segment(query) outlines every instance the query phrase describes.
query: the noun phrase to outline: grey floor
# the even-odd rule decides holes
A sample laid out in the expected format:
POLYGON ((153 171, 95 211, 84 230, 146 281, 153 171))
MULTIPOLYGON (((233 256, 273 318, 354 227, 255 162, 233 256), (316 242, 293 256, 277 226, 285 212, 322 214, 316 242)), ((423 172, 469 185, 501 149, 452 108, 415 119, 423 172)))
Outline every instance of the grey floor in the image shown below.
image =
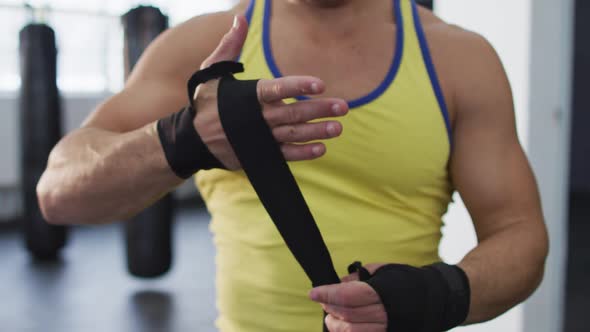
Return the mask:
POLYGON ((47 332, 137 332, 160 331, 164 332, 215 331, 214 324, 216 313, 214 302, 214 251, 208 227, 208 215, 202 210, 179 212, 175 225, 175 260, 173 270, 163 278, 152 281, 141 281, 128 275, 125 265, 123 235, 121 225, 94 227, 78 227, 72 230, 69 243, 60 262, 45 264, 33 263, 23 248, 18 231, 0 232, 0 332, 42 331, 47 332))

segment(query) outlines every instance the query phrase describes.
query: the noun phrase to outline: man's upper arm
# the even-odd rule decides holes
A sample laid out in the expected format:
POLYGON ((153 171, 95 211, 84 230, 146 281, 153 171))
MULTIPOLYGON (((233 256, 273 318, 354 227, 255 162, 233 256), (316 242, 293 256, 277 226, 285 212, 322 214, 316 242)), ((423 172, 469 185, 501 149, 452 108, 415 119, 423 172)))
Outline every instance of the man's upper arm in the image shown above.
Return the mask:
POLYGON ((456 117, 453 140, 454 145, 451 160, 451 175, 455 186, 461 195, 472 217, 480 242, 515 223, 525 222, 542 225, 543 220, 537 186, 530 166, 517 137, 512 93, 507 77, 499 58, 489 43, 481 37, 470 32, 460 31, 461 39, 460 43, 461 65, 454 86, 454 98, 456 110, 456 117))
POLYGON ((178 111, 187 104, 186 82, 215 48, 225 33, 229 30, 234 16, 233 12, 224 12, 194 18, 160 35, 146 50, 131 73, 123 90, 102 104, 88 117, 83 126, 99 128, 117 132, 125 132, 137 129, 145 125, 178 111))

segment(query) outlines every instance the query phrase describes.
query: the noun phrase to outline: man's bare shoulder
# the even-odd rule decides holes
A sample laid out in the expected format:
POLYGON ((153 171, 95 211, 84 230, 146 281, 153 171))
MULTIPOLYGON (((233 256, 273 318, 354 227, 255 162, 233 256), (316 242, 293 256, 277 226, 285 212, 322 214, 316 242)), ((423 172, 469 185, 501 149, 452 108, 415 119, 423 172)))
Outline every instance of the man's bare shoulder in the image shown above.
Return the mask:
POLYGON ((446 49, 453 48, 459 48, 455 51, 484 52, 488 52, 493 51, 491 44, 480 34, 446 22, 428 10, 421 8, 419 11, 420 18, 429 43, 431 47, 442 48, 437 46, 445 46, 446 49))
POLYGON ((215 49, 224 35, 228 32, 236 15, 244 14, 248 5, 248 1, 242 1, 229 10, 194 17, 162 33, 150 46, 135 69, 131 79, 162 78, 162 77, 173 78, 183 81, 187 79, 199 68, 201 64, 215 49))
POLYGON ((506 90, 507 83, 505 72, 499 57, 492 45, 486 38, 477 33, 452 24, 449 24, 426 9, 421 9, 419 13, 434 63, 450 107, 455 108, 462 103, 462 99, 477 87, 485 90, 502 88, 506 90), (486 82, 495 82, 497 86, 482 86, 486 82))

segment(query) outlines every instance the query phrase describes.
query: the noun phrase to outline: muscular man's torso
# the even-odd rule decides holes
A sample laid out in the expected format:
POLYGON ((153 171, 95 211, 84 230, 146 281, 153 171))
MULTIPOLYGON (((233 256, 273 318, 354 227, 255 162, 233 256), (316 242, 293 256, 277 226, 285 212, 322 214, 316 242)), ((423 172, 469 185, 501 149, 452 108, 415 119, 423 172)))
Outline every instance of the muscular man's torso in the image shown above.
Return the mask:
MULTIPOLYGON (((468 93, 460 88, 465 72, 460 65, 474 50, 469 33, 446 24, 421 7, 412 12, 411 0, 356 1, 365 8, 341 9, 307 9, 285 0, 256 0, 256 8, 243 59, 247 72, 238 78, 272 78, 269 53, 282 75, 308 75, 320 77, 328 86, 324 96, 352 100, 380 90, 380 95, 374 95, 343 119, 344 135, 328 145, 328 155, 315 162, 292 165, 295 175, 325 237, 339 273, 353 260, 358 259, 368 262, 397 262, 417 265, 430 263, 438 259, 437 249, 440 238, 441 217, 446 210, 452 191, 448 167, 452 157, 449 138, 459 115, 456 103, 468 93), (427 72, 423 41, 419 41, 418 25, 423 30, 438 79, 427 72), (431 80, 440 82, 442 96, 434 96, 431 80), (402 3, 403 19, 395 15, 394 5, 402 3), (445 104, 450 118, 447 124, 442 108, 445 104), (263 40, 264 31, 271 32, 268 40, 263 40), (272 11, 262 8, 272 3, 272 11), (404 36, 405 41, 399 44, 399 36, 404 36), (391 80, 383 79, 393 72, 391 80), (397 55, 402 58, 395 66, 397 55)), ((307 298, 308 282, 277 234, 244 177, 238 174, 216 170, 197 175, 199 186, 213 216, 212 227, 217 247, 217 272, 219 325, 225 331, 261 331, 282 323, 296 330, 301 323, 314 327, 321 313, 307 298)), ((172 30, 154 45, 161 59, 167 55, 168 61, 147 61, 159 65, 144 73, 165 73, 179 94, 171 109, 186 104, 184 92, 186 81, 213 50, 230 26, 234 15, 247 13, 251 0, 245 0, 230 11, 196 18, 172 30)), ((134 79, 146 79, 145 74, 134 79)))
MULTIPOLYGON (((351 261, 378 262, 397 262, 419 266, 437 261, 442 221, 453 191, 448 174, 451 130, 447 120, 446 103, 438 93, 438 80, 431 68, 427 44, 422 39, 422 27, 413 2, 409 0, 392 0, 354 3, 361 8, 335 9, 305 9, 286 1, 257 0, 246 10, 250 21, 250 32, 240 58, 246 68, 245 73, 237 75, 238 79, 268 79, 289 75, 313 75, 324 80, 328 89, 324 96, 347 99, 351 110, 341 121, 345 131, 339 138, 326 144, 328 154, 316 161, 291 164, 291 168, 330 251, 337 272, 342 275, 351 261)), ((197 183, 212 217, 211 228, 217 248, 217 275, 219 319, 218 324, 223 331, 269 331, 280 325, 283 331, 310 330, 321 321, 321 312, 307 297, 309 282, 287 249, 243 173, 213 170, 197 173, 197 183)))

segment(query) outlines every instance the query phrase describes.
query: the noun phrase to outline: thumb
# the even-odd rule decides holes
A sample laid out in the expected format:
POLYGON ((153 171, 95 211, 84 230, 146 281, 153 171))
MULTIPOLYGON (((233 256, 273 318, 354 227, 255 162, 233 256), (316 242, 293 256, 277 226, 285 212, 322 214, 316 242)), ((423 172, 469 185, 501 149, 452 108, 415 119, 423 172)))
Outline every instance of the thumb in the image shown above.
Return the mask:
POLYGON ((226 33, 213 53, 205 60, 201 66, 201 69, 208 67, 213 64, 222 61, 228 61, 235 60, 240 54, 246 39, 248 32, 248 24, 244 16, 240 15, 234 17, 234 22, 232 28, 226 33))

